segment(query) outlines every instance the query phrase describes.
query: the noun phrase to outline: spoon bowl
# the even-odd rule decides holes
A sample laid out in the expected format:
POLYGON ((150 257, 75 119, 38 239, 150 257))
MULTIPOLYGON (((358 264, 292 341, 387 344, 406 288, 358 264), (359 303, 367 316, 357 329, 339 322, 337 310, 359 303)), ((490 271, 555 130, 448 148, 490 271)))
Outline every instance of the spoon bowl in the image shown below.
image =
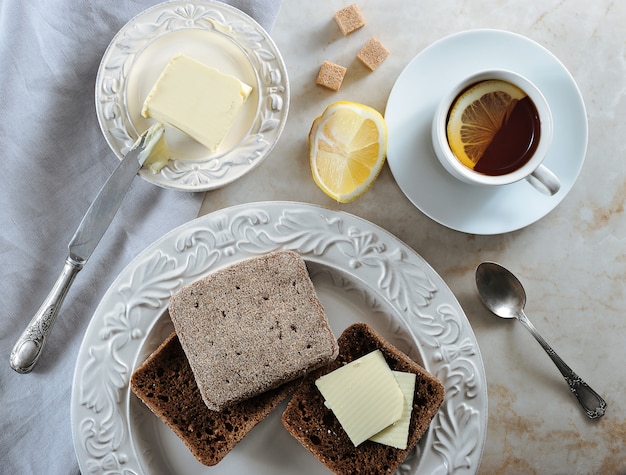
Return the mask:
POLYGON ((476 268, 476 282, 478 291, 481 299, 487 308, 496 315, 502 318, 518 318, 520 312, 524 307, 526 303, 526 293, 520 281, 509 271, 503 267, 495 263, 489 262, 483 262, 476 268))
POLYGON ((592 419, 598 418, 604 415, 606 410, 606 402, 591 388, 563 361, 543 338, 524 313, 524 309, 526 301, 526 293, 520 281, 509 271, 497 263, 491 262, 483 262, 477 268, 475 274, 476 285, 480 297, 485 306, 493 313, 499 317, 508 319, 515 318, 532 334, 550 357, 562 374, 569 386, 571 391, 578 400, 588 417, 592 419))

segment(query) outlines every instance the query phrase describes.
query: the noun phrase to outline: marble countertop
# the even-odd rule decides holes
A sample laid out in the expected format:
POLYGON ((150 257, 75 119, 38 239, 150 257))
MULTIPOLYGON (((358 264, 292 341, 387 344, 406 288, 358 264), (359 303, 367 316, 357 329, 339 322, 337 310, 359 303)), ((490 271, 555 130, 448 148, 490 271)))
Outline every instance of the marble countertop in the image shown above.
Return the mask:
POLYGON ((620 112, 626 107, 626 65, 623 21, 626 17, 626 3, 609 0, 586 1, 532 0, 523 3, 510 0, 489 3, 446 0, 411 2, 400 0, 360 0, 359 5, 368 25, 345 38, 332 18, 335 12, 352 2, 341 1, 307 2, 285 0, 272 33, 286 64, 291 84, 291 101, 287 125, 272 154, 248 175, 221 189, 207 193, 200 214, 247 202, 273 200, 302 201, 352 213, 385 228, 417 251, 439 273, 457 297, 472 326, 481 349, 488 385, 489 409, 487 437, 479 473, 621 474, 626 472, 626 419, 625 320, 626 296, 624 285, 626 277, 624 202, 626 198, 626 124, 620 112), (474 235, 452 230, 433 221, 415 208, 398 187, 387 164, 369 192, 352 204, 337 204, 315 186, 309 170, 307 136, 312 121, 334 100, 360 101, 383 112, 395 80, 414 56, 435 41, 453 33, 476 28, 494 28, 515 32, 535 41, 556 55, 571 73, 581 91, 587 109, 589 132, 587 156, 578 180, 563 201, 541 220, 520 230, 498 235, 474 235), (496 319, 480 304, 474 286, 474 269, 483 260, 498 261, 518 275, 528 292, 527 315, 560 356, 608 402, 607 414, 600 420, 588 421, 551 360, 521 325, 496 319), (370 72, 354 59, 357 51, 372 36, 376 36, 392 53, 375 72, 370 72), (329 60, 349 67, 343 86, 335 93, 314 84, 322 60, 329 60))

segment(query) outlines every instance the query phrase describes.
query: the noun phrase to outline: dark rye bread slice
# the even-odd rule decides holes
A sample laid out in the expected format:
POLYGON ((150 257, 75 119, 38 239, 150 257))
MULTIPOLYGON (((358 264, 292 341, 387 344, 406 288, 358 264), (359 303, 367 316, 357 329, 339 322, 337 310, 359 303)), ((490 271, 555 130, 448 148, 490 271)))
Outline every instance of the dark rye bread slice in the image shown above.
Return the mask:
POLYGON ((183 441, 198 461, 205 465, 213 466, 219 462, 260 422, 286 397, 295 389, 299 381, 293 381, 255 397, 237 404, 221 412, 211 410, 206 407, 198 389, 186 356, 174 332, 148 358, 132 375, 130 387, 133 393, 138 396, 147 407, 170 427, 183 441))
POLYGON ((441 383, 418 364, 387 342, 370 327, 363 323, 356 323, 345 330, 338 340, 340 349, 339 357, 327 366, 309 374, 290 400, 282 416, 283 425, 296 439, 328 468, 336 474, 374 474, 393 473, 420 440, 443 401, 444 389, 441 383), (377 349, 381 350, 391 370, 415 373, 417 377, 409 433, 407 450, 403 450, 370 441, 366 441, 355 447, 330 409, 325 406, 323 397, 315 385, 315 379, 377 349))
POLYGON ((279 251, 245 260, 220 270, 183 288, 171 297, 169 311, 177 334, 188 359, 204 401, 210 409, 220 410, 297 378, 335 359, 338 353, 337 341, 330 328, 322 305, 318 298, 304 262, 300 255, 291 251, 279 251))

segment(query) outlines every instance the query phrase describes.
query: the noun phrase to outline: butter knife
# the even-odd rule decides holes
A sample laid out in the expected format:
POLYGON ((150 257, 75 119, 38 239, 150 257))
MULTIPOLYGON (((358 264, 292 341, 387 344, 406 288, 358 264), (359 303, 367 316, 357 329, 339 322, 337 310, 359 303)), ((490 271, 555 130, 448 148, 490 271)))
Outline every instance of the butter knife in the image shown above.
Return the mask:
POLYGON ((13 347, 10 357, 10 365, 17 373, 29 373, 36 364, 65 297, 78 272, 82 269, 100 241, 120 206, 133 180, 149 153, 142 154, 147 144, 146 131, 122 160, 104 184, 84 216, 68 246, 69 252, 61 273, 45 300, 13 347))

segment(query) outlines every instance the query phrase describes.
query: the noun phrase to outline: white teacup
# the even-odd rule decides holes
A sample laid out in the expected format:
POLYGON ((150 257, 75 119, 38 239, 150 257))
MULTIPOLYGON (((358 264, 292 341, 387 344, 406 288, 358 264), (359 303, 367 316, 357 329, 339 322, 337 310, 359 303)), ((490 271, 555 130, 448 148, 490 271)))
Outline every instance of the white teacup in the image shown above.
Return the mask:
POLYGON ((432 140, 435 152, 440 162, 451 175, 464 182, 477 185, 493 186, 510 184, 525 179, 540 191, 549 195, 553 195, 558 192, 560 185, 558 178, 547 168, 542 164, 551 146, 553 130, 552 115, 548 104, 544 96, 534 84, 519 74, 505 70, 489 70, 478 73, 466 78, 449 91, 442 99, 436 111, 432 125, 432 140), (446 128, 449 113, 455 101, 462 92, 473 85, 490 79, 506 81, 516 86, 526 93, 536 108, 540 124, 538 143, 534 152, 529 160, 518 168, 508 173, 496 175, 480 173, 464 165, 455 155, 451 149, 448 141, 446 128))

